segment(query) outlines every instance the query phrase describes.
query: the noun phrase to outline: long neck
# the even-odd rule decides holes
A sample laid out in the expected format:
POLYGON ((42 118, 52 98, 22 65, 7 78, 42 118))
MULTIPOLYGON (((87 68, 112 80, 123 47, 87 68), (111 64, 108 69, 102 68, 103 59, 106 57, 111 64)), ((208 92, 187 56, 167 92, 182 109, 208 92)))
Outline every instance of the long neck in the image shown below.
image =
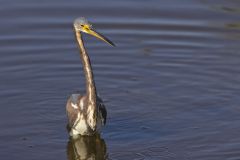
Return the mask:
POLYGON ((95 85, 94 78, 93 74, 90 60, 88 55, 85 49, 81 34, 81 33, 76 31, 76 37, 81 51, 80 54, 82 62, 86 80, 86 90, 87 94, 88 102, 90 105, 90 106, 95 107, 96 105, 96 89, 95 85))

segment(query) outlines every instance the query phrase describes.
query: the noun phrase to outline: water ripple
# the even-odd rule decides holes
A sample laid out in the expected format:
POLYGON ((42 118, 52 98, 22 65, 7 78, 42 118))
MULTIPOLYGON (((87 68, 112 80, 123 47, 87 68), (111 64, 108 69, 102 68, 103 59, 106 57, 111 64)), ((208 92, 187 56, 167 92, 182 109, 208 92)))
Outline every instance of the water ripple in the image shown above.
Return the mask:
POLYGON ((213 1, 174 1, 156 2, 151 0, 147 3, 143 1, 136 2, 132 1, 95 1, 87 2, 47 1, 35 2, 26 0, 22 3, 14 2, 10 3, 2 2, 0 10, 1 14, 0 37, 1 49, 0 70, 1 78, 0 82, 1 96, 0 126, 2 130, 0 134, 1 142, 0 147, 4 149, 0 155, 9 159, 23 157, 27 159, 49 159, 66 157, 65 153, 67 140, 67 134, 65 129, 66 119, 64 106, 69 95, 76 90, 84 91, 85 82, 78 50, 73 31, 72 22, 76 17, 83 16, 87 17, 97 30, 105 35, 115 43, 118 47, 113 47, 84 34, 87 49, 92 61, 97 87, 107 106, 109 114, 108 124, 103 134, 106 141, 110 159, 235 159, 239 159, 238 149, 240 145, 238 136, 239 128, 239 74, 240 57, 238 53, 239 49, 239 15, 237 2, 223 1, 217 3, 213 1), (14 156, 6 153, 16 153, 14 156))

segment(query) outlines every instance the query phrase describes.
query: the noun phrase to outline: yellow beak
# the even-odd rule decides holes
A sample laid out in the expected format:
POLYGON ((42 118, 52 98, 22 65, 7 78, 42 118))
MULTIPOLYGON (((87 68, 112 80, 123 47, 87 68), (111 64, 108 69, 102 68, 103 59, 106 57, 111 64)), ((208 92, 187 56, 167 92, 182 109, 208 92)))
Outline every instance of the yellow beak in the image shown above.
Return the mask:
POLYGON ((84 32, 89 34, 93 36, 98 38, 99 39, 104 41, 112 46, 115 46, 115 44, 107 38, 93 29, 89 27, 84 27, 84 32))

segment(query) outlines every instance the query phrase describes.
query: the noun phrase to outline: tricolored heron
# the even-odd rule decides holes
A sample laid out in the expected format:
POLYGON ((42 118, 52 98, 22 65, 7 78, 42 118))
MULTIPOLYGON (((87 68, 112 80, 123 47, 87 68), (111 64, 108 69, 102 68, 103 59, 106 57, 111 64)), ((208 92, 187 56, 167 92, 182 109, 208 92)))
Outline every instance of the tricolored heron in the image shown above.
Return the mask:
POLYGON ((85 49, 84 43, 82 37, 82 32, 87 33, 96 37, 104 41, 113 46, 116 46, 111 41, 99 33, 95 31, 90 23, 84 18, 79 18, 74 21, 74 28, 76 36, 77 41, 80 49, 81 50, 80 55, 86 80, 86 95, 74 94, 71 95, 67 102, 66 109, 67 114, 68 118, 68 128, 70 136, 81 135, 93 135, 96 133, 100 133, 101 129, 106 123, 107 112, 102 100, 97 94, 95 83, 90 60, 88 55, 85 49))

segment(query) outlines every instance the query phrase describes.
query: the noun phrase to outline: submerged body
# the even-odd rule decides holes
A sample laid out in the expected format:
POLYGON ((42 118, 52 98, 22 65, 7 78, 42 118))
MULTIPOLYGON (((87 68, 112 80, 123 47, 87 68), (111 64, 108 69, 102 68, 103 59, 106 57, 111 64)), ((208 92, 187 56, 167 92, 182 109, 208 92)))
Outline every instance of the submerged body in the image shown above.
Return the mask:
POLYGON ((105 107, 101 98, 97 96, 97 92, 91 65, 90 59, 85 49, 82 37, 81 32, 84 32, 92 35, 114 46, 112 42, 102 35, 93 30, 92 26, 83 18, 75 19, 74 26, 77 41, 79 45, 80 51, 81 49, 80 55, 82 62, 85 76, 86 80, 86 94, 83 96, 79 94, 72 94, 67 101, 66 110, 68 118, 68 128, 70 136, 81 135, 93 135, 96 133, 100 133, 102 126, 104 126, 106 122, 107 112, 105 107))

